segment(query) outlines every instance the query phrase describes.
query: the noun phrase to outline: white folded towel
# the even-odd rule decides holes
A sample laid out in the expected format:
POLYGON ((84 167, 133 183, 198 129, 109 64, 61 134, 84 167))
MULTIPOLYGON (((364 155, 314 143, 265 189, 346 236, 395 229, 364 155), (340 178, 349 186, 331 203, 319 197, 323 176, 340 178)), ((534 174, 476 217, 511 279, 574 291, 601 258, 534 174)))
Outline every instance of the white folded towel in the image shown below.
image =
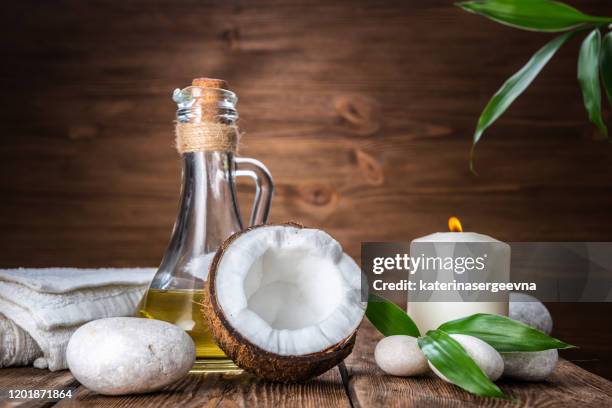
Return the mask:
POLYGON ((147 287, 155 272, 154 268, 110 269, 87 269, 65 268, 31 269, 21 269, 0 270, 0 367, 34 364, 37 368, 48 368, 53 371, 67 368, 65 357, 65 349, 72 333, 81 325, 92 320, 108 317, 133 315, 147 287))
POLYGON ((0 313, 0 368, 5 367, 31 365, 38 357, 42 356, 42 352, 30 335, 10 320, 0 313))

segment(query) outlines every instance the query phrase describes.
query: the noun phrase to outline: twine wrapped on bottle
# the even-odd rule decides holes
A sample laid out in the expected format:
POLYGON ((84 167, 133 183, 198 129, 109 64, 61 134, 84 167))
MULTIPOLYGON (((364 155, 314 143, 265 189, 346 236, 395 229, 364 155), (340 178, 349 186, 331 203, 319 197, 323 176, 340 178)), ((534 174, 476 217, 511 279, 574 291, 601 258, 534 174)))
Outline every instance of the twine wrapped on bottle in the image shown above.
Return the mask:
POLYGON ((215 151, 236 152, 239 144, 240 132, 235 124, 228 124, 218 120, 218 110, 217 106, 219 95, 216 91, 227 89, 227 83, 222 80, 206 78, 193 79, 192 86, 199 88, 192 110, 197 113, 198 120, 191 122, 177 122, 175 126, 176 148, 179 153, 215 151))
POLYGON ((215 151, 236 152, 239 141, 239 133, 237 126, 211 122, 202 122, 200 123, 177 123, 175 127, 176 139, 176 148, 179 153, 196 152, 215 151))

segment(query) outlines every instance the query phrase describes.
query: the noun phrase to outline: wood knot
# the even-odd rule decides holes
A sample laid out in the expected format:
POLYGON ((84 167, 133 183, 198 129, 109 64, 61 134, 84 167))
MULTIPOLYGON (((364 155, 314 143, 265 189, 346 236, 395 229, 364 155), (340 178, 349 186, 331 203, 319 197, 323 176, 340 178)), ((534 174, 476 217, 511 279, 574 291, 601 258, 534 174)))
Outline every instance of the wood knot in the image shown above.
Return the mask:
POLYGON ((313 185, 303 186, 299 187, 298 191, 301 198, 308 203, 312 205, 319 206, 324 206, 331 203, 335 193, 331 187, 317 184, 318 185, 313 185))
POLYGON ((303 220, 305 225, 317 225, 326 221, 336 210, 340 201, 339 194, 333 185, 327 185, 318 183, 289 186, 286 191, 286 204, 290 210, 292 217, 303 220))
POLYGON ((366 181, 368 184, 378 186, 384 184, 384 171, 381 164, 373 157, 367 153, 359 149, 355 149, 355 158, 358 166, 364 176, 366 181))
POLYGON ((368 135, 377 132, 380 128, 380 109, 377 103, 370 99, 358 95, 356 96, 342 96, 335 99, 335 108, 340 118, 342 124, 348 127, 353 132, 362 135, 368 135))
POLYGON ((226 29, 222 31, 220 36, 222 40, 226 43, 229 49, 234 49, 238 48, 238 44, 241 36, 239 28, 235 27, 231 27, 226 29))

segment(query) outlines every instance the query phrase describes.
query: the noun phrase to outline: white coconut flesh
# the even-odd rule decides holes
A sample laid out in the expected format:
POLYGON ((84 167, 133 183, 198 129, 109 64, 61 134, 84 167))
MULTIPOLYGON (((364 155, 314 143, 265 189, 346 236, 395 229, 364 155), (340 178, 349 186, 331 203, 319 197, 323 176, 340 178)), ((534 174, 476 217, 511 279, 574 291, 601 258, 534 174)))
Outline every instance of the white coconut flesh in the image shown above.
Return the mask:
POLYGON ((279 355, 303 355, 322 351, 347 339, 358 327, 365 313, 366 303, 361 300, 361 272, 359 267, 348 255, 344 254, 339 243, 326 233, 319 230, 280 225, 255 228, 241 235, 226 248, 217 266, 215 281, 216 300, 226 320, 233 329, 253 344, 266 351, 279 355))

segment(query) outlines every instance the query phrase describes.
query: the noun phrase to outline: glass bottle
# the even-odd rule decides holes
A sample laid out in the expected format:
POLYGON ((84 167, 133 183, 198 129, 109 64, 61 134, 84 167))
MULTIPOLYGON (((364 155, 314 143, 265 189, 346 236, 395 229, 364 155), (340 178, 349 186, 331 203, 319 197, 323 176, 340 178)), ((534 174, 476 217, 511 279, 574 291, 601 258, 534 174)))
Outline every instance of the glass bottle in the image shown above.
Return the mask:
POLYGON ((236 157, 234 151, 212 146, 205 140, 195 140, 197 146, 181 146, 179 128, 181 124, 187 124, 197 130, 221 125, 225 132, 230 129, 236 142, 239 136, 236 124, 238 113, 235 106, 237 101, 236 94, 228 90, 224 80, 194 79, 192 86, 174 91, 173 99, 177 104, 177 148, 182 153, 183 165, 180 207, 169 244, 156 274, 141 304, 140 316, 172 322, 182 328, 192 337, 196 346, 196 363, 192 371, 200 372, 229 371, 238 369, 217 346, 209 331, 200 306, 209 265, 215 252, 222 242, 232 234, 243 229, 235 188, 235 177, 247 176, 253 179, 256 187, 250 224, 266 223, 273 193, 273 182, 270 174, 264 165, 255 159, 236 157))

